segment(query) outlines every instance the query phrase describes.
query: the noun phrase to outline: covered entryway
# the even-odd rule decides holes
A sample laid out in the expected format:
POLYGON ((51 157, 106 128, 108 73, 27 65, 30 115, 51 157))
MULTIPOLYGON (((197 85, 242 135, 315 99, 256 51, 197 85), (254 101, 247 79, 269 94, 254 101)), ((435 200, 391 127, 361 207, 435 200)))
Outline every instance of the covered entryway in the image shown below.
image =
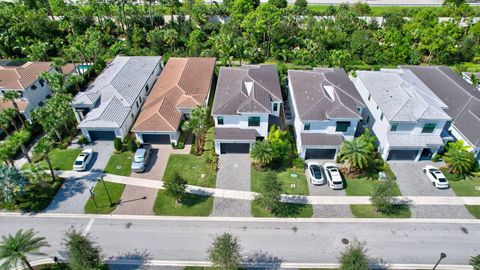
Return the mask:
POLYGON ((164 134, 143 134, 142 137, 144 143, 157 144, 169 144, 171 143, 170 139, 170 135, 164 134))
POLYGON ((113 131, 88 131, 89 136, 91 141, 99 141, 110 140, 114 140, 116 137, 115 132, 113 131))
POLYGON ((306 149, 305 154, 305 159, 334 159, 336 154, 336 149, 306 149))
POLYGON ((390 150, 387 160, 409 160, 413 161, 417 159, 416 158, 418 154, 418 150, 390 150))
POLYGON ((221 149, 221 154, 248 154, 250 149, 250 144, 248 143, 221 143, 220 147, 221 149))

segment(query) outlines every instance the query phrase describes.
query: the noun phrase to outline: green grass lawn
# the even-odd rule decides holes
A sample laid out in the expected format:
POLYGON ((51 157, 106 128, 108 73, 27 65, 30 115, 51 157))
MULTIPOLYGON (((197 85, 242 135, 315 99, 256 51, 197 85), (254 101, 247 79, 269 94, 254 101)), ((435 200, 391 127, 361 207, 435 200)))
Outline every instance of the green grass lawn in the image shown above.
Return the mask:
POLYGON ((134 154, 128 151, 124 152, 119 154, 113 154, 110 158, 107 165, 104 170, 105 173, 124 176, 130 176, 131 172, 131 164, 133 155, 134 154))
POLYGON ((308 218, 312 217, 313 213, 313 209, 312 205, 306 204, 300 204, 282 203, 285 207, 285 211, 282 213, 275 216, 275 215, 269 212, 269 211, 259 204, 257 200, 253 200, 251 204, 251 212, 254 217, 278 217, 301 218, 308 218))
POLYGON ((103 184, 99 181, 96 185, 93 192, 95 193, 95 200, 97 204, 98 208, 95 205, 94 201, 90 197, 84 206, 84 210, 86 214, 108 214, 112 212, 116 207, 120 199, 124 189, 126 185, 122 184, 114 183, 105 181, 105 185, 110 195, 111 199, 114 204, 110 206, 110 201, 109 201, 107 193, 103 184))
MULTIPOLYGON (((373 180, 365 178, 355 178, 357 179, 346 178, 346 184, 345 193, 349 196, 370 196, 372 195, 374 191, 374 187, 378 184, 379 180, 373 180)), ((400 190, 398 186, 395 181, 394 196, 400 196, 402 195, 400 190)))
MULTIPOLYGON (((49 157, 51 161, 53 169, 56 170, 72 170, 73 168, 73 164, 77 157, 83 149, 54 149, 49 153, 49 157)), ((41 166, 47 169, 49 167, 48 166, 45 160, 44 160, 40 162, 41 166)))
POLYGON ((208 216, 211 214, 213 207, 213 197, 197 195, 193 194, 187 194, 185 199, 183 200, 182 204, 177 204, 174 199, 166 195, 164 190, 160 190, 157 195, 153 211, 156 215, 173 216, 208 216))
POLYGON ((384 214, 376 211, 375 207, 372 205, 350 205, 351 210, 354 216, 358 218, 410 218, 411 216, 411 212, 408 206, 409 205, 396 205, 396 209, 394 213, 390 214, 384 214))
POLYGON ((206 187, 215 187, 216 177, 216 172, 211 171, 208 167, 206 160, 205 155, 201 156, 196 156, 188 154, 171 154, 168 161, 164 174, 163 179, 168 179, 173 176, 175 172, 176 172, 191 185, 206 187))
POLYGON ((459 180, 455 181, 450 179, 446 176, 449 181, 449 183, 451 187, 457 196, 480 196, 480 177, 468 178, 462 179, 464 180, 459 180))
MULTIPOLYGON (((277 178, 282 184, 283 193, 287 194, 300 195, 309 195, 309 192, 307 179, 303 171, 290 168, 286 169, 282 168, 274 171, 277 172, 277 178)), ((255 192, 262 192, 262 183, 263 179, 267 176, 268 170, 260 171, 252 167, 251 170, 251 190, 255 192)))
POLYGON ((475 217, 478 219, 480 219, 480 205, 465 205, 465 206, 470 213, 475 217))

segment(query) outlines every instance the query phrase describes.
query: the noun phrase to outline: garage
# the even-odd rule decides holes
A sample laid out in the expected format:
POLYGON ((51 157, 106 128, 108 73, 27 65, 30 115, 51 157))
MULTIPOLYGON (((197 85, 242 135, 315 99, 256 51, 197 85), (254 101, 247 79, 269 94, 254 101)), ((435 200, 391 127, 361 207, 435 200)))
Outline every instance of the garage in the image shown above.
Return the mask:
POLYGON ((305 159, 333 159, 335 158, 336 150, 337 149, 306 149, 305 155, 305 159))
POLYGON ((114 140, 116 136, 114 131, 88 131, 90 138, 93 141, 99 141, 110 140, 114 140))
POLYGON ((416 159, 418 152, 418 150, 390 150, 387 160, 410 160, 414 161, 416 159))
POLYGON ((238 154, 243 153, 248 154, 250 149, 250 144, 248 143, 221 143, 220 148, 221 146, 221 154, 238 154))
POLYGON ((170 136, 166 134, 143 134, 142 137, 144 143, 157 144, 169 144, 171 143, 170 138, 170 136))

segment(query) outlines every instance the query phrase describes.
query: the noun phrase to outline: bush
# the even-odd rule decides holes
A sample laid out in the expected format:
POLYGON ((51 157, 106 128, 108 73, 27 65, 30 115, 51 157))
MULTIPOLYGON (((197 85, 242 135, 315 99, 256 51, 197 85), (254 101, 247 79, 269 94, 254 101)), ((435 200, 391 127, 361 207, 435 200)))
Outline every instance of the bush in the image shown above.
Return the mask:
POLYGON ((368 270, 369 261, 367 253, 369 251, 365 247, 364 243, 361 243, 355 240, 348 246, 347 246, 340 256, 339 261, 341 270, 368 270))
POLYGON ((383 166, 383 170, 386 174, 387 180, 395 180, 396 178, 395 174, 394 174, 389 165, 387 162, 384 162, 383 166))
POLYGON ((469 263, 473 268, 473 270, 480 270, 480 255, 476 255, 478 256, 474 256, 470 258, 469 263))
POLYGON ((441 159, 441 155, 439 155, 438 153, 434 155, 432 159, 433 162, 437 162, 441 159))
POLYGON ((379 179, 378 185, 375 185, 374 192, 370 198, 373 205, 377 210, 379 212, 386 214, 390 213, 394 211, 395 205, 391 202, 394 195, 394 190, 395 184, 393 180, 386 180, 380 181, 379 179))
POLYGON ((95 269, 99 269, 102 263, 102 252, 101 248, 92 241, 88 235, 84 235, 74 229, 70 229, 70 230, 66 232, 65 239, 65 246, 67 247, 68 253, 69 268, 73 270, 95 269))
POLYGON ((122 152, 123 150, 123 144, 121 139, 117 137, 114 140, 114 148, 116 152, 122 152))
POLYGON ((135 152, 137 150, 138 146, 134 138, 129 137, 127 140, 127 147, 128 151, 133 152, 135 152))
POLYGON ((86 136, 82 134, 82 135, 79 136, 78 143, 82 145, 84 145, 88 143, 87 137, 86 136))
POLYGON ((298 156, 292 160, 292 166, 297 169, 304 169, 305 164, 305 160, 302 158, 298 156))
POLYGON ((209 249, 208 250, 208 259, 212 262, 213 266, 219 269, 236 269, 240 266, 241 256, 241 246, 239 242, 238 238, 228 233, 224 233, 221 235, 216 236, 209 249))
POLYGON ((218 169, 218 155, 212 150, 211 150, 209 155, 207 156, 206 161, 208 164, 209 169, 214 172, 216 172, 218 169))
POLYGON ((180 177, 179 173, 175 173, 172 177, 168 179, 164 182, 164 186, 167 196, 169 196, 173 198, 178 202, 176 203, 181 203, 182 199, 185 197, 186 193, 186 189, 187 181, 180 177))

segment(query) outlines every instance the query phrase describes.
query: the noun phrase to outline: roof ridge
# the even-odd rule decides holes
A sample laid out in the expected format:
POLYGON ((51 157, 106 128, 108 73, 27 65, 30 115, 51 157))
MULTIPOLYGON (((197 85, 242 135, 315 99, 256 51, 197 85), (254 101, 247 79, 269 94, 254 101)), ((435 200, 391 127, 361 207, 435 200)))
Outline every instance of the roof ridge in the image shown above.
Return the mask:
POLYGON ((159 115, 172 129, 176 129, 176 128, 172 126, 170 122, 158 111, 164 106, 165 102, 169 103, 170 105, 174 107, 175 110, 180 111, 177 108, 166 99, 164 98, 162 103, 159 107, 155 114, 159 115))
MULTIPOLYGON (((255 82, 269 93, 270 96, 275 96, 277 98, 281 99, 281 96, 280 98, 276 96, 273 94, 261 84, 250 76, 250 70, 251 70, 253 69, 248 69, 247 71, 247 75, 251 80, 255 82)), ((268 66, 270 65, 266 65, 264 66, 268 66)), ((259 67, 261 67, 260 64, 259 67)))
POLYGON ((313 105, 315 106, 312 106, 310 110, 309 110, 301 116, 303 118, 310 114, 315 108, 318 108, 316 107, 320 105, 320 103, 327 97, 322 97, 324 98, 321 98, 318 102, 313 105))

